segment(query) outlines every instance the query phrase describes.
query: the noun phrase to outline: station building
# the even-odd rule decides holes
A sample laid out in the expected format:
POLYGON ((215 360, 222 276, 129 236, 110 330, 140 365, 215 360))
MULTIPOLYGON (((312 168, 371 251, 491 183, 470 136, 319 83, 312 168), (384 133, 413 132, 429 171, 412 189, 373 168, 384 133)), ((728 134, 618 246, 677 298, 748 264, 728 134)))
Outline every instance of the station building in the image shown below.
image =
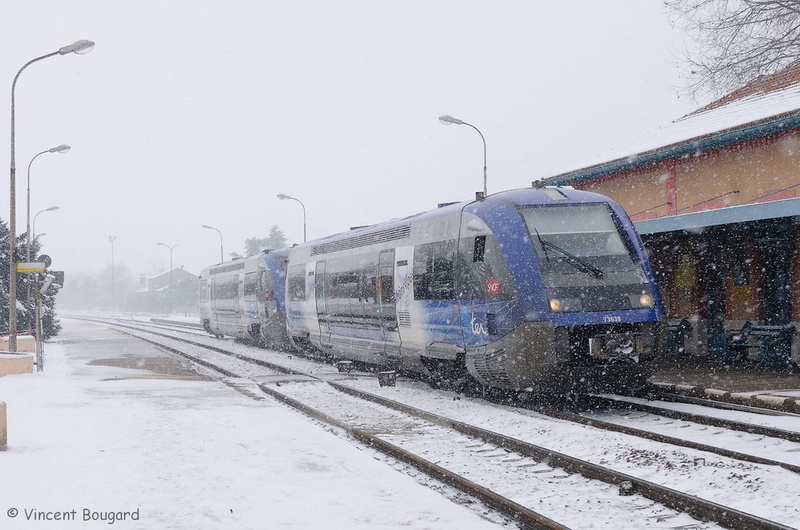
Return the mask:
MULTIPOLYGON (((585 167, 543 179, 547 185, 561 185, 604 194, 618 202, 631 216, 648 250, 671 322, 687 320, 689 333, 685 353, 697 356, 725 356, 725 342, 748 321, 754 324, 775 325, 793 324, 800 330, 800 162, 800 64, 758 79, 716 101, 631 142, 585 167)), ((800 357, 800 343, 796 333, 791 336, 791 356, 796 363, 800 357)))

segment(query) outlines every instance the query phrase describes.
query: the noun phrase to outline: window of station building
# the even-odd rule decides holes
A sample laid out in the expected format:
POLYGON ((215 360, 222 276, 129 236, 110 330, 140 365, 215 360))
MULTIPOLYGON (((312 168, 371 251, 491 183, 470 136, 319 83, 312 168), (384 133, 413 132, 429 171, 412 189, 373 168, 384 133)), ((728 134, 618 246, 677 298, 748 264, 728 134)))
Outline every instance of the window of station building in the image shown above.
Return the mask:
POLYGON ((304 301, 306 298, 306 287, 305 289, 306 275, 305 264, 289 267, 287 279, 287 289, 290 301, 304 301))
POLYGON ((416 246, 414 252, 413 280, 414 284, 414 300, 449 300, 454 298, 454 258, 456 244, 454 240, 440 241, 416 246))

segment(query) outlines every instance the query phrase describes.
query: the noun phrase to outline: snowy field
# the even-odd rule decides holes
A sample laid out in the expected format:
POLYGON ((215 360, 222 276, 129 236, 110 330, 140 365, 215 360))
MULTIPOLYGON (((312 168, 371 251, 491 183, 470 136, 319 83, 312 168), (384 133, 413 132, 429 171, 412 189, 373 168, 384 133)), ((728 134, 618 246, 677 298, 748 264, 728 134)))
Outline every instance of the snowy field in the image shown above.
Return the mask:
POLYGON ((86 364, 97 351, 109 359, 124 354, 107 345, 122 345, 122 335, 94 325, 68 320, 56 343, 47 344, 45 372, 0 377, 0 399, 8 406, 8 450, 0 453, 0 529, 37 528, 103 528, 144 529, 190 528, 194 529, 343 528, 475 529, 503 527, 482 517, 479 511, 459 506, 417 480, 376 459, 376 453, 362 449, 270 399, 255 401, 221 382, 147 377, 144 371, 86 364))

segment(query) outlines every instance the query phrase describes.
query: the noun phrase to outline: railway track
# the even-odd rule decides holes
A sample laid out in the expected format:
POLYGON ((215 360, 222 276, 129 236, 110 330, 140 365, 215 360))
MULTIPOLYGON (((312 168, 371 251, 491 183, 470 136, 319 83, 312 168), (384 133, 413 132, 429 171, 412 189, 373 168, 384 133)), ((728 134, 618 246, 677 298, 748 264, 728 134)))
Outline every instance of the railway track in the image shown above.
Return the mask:
MULTIPOLYGON (((564 499, 603 499, 608 505, 576 508, 597 510, 601 519, 620 521, 619 517, 628 518, 629 524, 619 523, 619 527, 640 525, 645 518, 656 527, 675 527, 677 520, 690 514, 701 520, 709 520, 729 528, 790 528, 800 516, 780 517, 753 515, 732 507, 738 503, 704 499, 696 491, 684 492, 652 482, 608 464, 611 457, 593 462, 591 458, 571 456, 525 439, 531 432, 544 431, 539 438, 549 438, 556 431, 552 420, 543 428, 541 418, 519 421, 523 414, 519 409, 488 404, 479 400, 458 400, 449 393, 424 389, 428 394, 435 393, 445 397, 436 401, 445 414, 410 406, 424 386, 413 382, 411 392, 398 392, 398 388, 380 389, 384 396, 363 389, 375 385, 374 377, 349 377, 343 380, 330 366, 316 364, 316 374, 303 375, 304 370, 285 366, 286 359, 298 363, 284 354, 279 365, 263 361, 265 350, 246 355, 212 347, 212 353, 180 353, 228 377, 246 378, 253 382, 247 383, 349 433, 353 437, 406 461, 445 482, 465 490, 527 527, 542 527, 541 515, 564 514, 564 499), (486 422, 457 420, 458 415, 477 409, 517 425, 516 432, 505 433, 486 422), (368 414, 363 399, 381 405, 377 413, 368 414), (523 477, 515 491, 506 477, 523 477), (632 501, 617 513, 621 499, 632 501), (559 494, 553 483, 568 484, 559 494), (556 499, 557 506, 546 506, 549 499, 556 499), (629 497, 619 495, 633 491, 637 493, 629 497), (526 514, 531 505, 539 510, 526 514), (630 520, 631 512, 642 519, 630 520), (219 353, 225 353, 226 361, 221 360, 219 353), (259 368, 244 368, 243 363, 259 368), (602 515, 605 509, 615 513, 602 515), (409 428, 397 429, 398 424, 409 428)), ((772 463, 737 459, 732 455, 725 456, 732 462, 713 464, 741 471, 742 462, 749 462, 748 474, 756 474, 755 467, 772 463)), ((609 438, 607 450, 600 444, 595 453, 608 457, 622 442, 608 431, 603 436, 609 438)), ((702 456, 686 456, 696 467, 710 458, 707 453, 702 456)), ((713 527, 694 519, 684 522, 692 528, 713 527)), ((162 332, 156 343, 171 341, 162 332)), ((642 453, 633 452, 631 460, 641 460, 642 453)), ((631 471, 644 466, 629 461, 631 471)), ((207 351, 208 346, 195 344, 190 347, 207 351)), ((796 469, 786 466, 782 472, 796 473, 796 469)), ((759 479, 760 489, 770 480, 759 479)), ((576 425, 571 418, 572 429, 585 427, 576 425)), ((559 521, 569 526, 569 518, 559 521)), ((659 443, 673 443, 665 439, 659 443)))
POLYGON ((778 414, 770 410, 750 408, 750 410, 727 411, 723 414, 716 413, 717 409, 692 404, 688 406, 672 407, 670 402, 649 400, 624 396, 590 396, 587 403, 589 408, 614 410, 619 409, 634 410, 678 420, 683 420, 714 427, 719 427, 731 430, 768 436, 795 442, 800 442, 800 416, 793 414, 778 414), (733 415, 742 418, 731 417, 733 415))

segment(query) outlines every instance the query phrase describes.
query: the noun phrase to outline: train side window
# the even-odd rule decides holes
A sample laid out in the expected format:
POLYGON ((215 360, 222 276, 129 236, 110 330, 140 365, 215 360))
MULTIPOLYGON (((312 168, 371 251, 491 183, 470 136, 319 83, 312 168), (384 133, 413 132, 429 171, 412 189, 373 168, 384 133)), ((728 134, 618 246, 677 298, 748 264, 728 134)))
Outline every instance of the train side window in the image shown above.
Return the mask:
POLYGON ((287 282, 287 288, 290 301, 304 301, 306 297, 305 280, 306 282, 305 264, 289 267, 287 282))
POLYGON ((238 301, 238 275, 226 278, 218 278, 212 285, 212 296, 214 300, 229 300, 238 301))
POLYGON ((450 240, 415 246, 414 252, 414 300, 448 300, 454 298, 454 277, 453 270, 455 247, 455 240, 450 240))
POLYGON ((485 234, 480 236, 476 236, 473 251, 473 263, 484 262, 485 254, 486 242, 486 238, 485 234))
POLYGON ((208 301, 209 297, 208 292, 208 284, 207 280, 201 280, 200 282, 199 295, 199 300, 202 302, 208 301))

